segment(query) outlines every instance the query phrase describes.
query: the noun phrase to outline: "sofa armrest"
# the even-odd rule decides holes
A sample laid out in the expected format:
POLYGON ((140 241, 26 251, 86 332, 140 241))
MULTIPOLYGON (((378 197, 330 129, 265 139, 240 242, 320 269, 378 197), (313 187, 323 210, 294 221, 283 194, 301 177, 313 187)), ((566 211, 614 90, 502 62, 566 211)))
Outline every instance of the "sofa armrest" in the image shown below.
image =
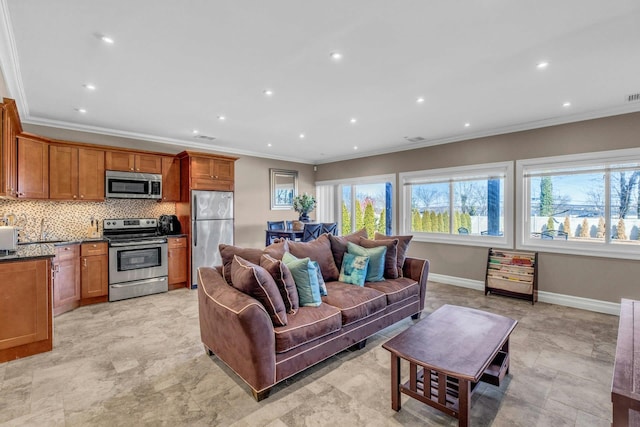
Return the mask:
POLYGON ((272 321, 263 306, 255 299, 229 285, 216 268, 200 267, 198 271, 198 297, 201 338, 203 344, 223 361, 234 371, 257 393, 272 386, 275 382, 275 336, 272 321))
POLYGON ((403 266, 403 275, 417 281, 420 288, 420 310, 424 310, 424 305, 426 294, 426 289, 430 264, 428 260, 415 258, 407 257, 403 266))

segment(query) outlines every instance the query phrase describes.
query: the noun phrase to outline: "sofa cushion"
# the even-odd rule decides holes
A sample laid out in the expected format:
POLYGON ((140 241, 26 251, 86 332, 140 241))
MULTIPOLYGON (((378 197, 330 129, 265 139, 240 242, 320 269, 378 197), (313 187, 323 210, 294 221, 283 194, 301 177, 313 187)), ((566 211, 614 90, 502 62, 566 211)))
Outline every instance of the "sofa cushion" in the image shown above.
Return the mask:
POLYGON ((317 306, 321 303, 317 269, 314 263, 312 263, 308 257, 299 259, 289 253, 285 253, 282 260, 290 270, 292 274, 298 293, 300 306, 317 306))
POLYGON ((233 287, 253 297, 261 303, 265 308, 271 319, 274 326, 283 326, 287 324, 287 318, 285 306, 277 286, 271 275, 263 268, 236 255, 231 264, 231 275, 233 287))
POLYGON ((369 248, 365 248, 351 242, 348 242, 348 253, 355 255, 369 257, 369 260, 366 273, 366 282, 374 282, 384 280, 385 263, 386 249, 385 245, 369 248))
POLYGON ((350 242, 358 244, 360 238, 362 237, 367 238, 367 232, 365 228, 363 228, 349 235, 341 236, 328 235, 331 245, 331 249, 337 269, 340 270, 342 263, 344 254, 347 252, 347 243, 350 242))
POLYGON ((275 259, 264 253, 260 259, 260 266, 266 269, 270 273, 274 280, 282 297, 287 313, 294 313, 299 307, 299 298, 295 282, 289 268, 280 260, 275 259))
POLYGON ((227 283, 231 284, 231 264, 235 255, 237 255, 250 262, 255 264, 259 264, 262 253, 262 249, 250 248, 244 248, 223 244, 219 244, 219 251, 221 255, 223 265, 222 274, 227 283))
POLYGON ((365 288, 375 289, 384 293, 387 299, 387 306, 403 300, 412 296, 419 296, 420 288, 417 281, 407 277, 401 277, 396 279, 390 279, 380 282, 365 283, 365 288))
POLYGON ((317 339, 341 329, 341 313, 339 309, 327 304, 321 304, 317 307, 302 307, 294 314, 288 315, 288 325, 274 328, 276 353, 282 353, 313 340, 317 339))
POLYGON ((365 318, 385 309, 387 303, 387 299, 384 293, 373 288, 354 286, 346 283, 338 282, 327 282, 328 296, 322 298, 325 303, 335 307, 339 308, 342 314, 342 322, 343 326, 365 318))
POLYGON ((398 239, 397 254, 397 261, 398 277, 403 277, 403 267, 410 241, 412 240, 413 235, 399 236, 390 236, 386 235, 376 232, 374 236, 374 240, 390 240, 398 239))
POLYGON ((339 271, 335 263, 328 234, 324 234, 314 240, 307 242, 298 242, 290 241, 286 242, 289 252, 293 255, 299 258, 306 257, 318 262, 323 277, 325 281, 337 280, 339 275, 339 271))
POLYGON ((394 279, 398 277, 397 264, 397 251, 398 239, 380 240, 373 240, 362 238, 359 239, 359 245, 365 248, 373 248, 379 246, 385 246, 387 250, 386 251, 384 263, 384 278, 389 279, 394 279))
POLYGON ((349 253, 345 253, 343 259, 342 266, 340 271, 339 280, 342 282, 359 286, 363 286, 365 282, 367 273, 367 269, 369 261, 369 257, 356 255, 349 253))
POLYGON ((322 296, 326 296, 327 294, 327 290, 326 286, 321 270, 317 261, 310 261, 316 267, 317 275, 318 282, 320 294, 322 296))

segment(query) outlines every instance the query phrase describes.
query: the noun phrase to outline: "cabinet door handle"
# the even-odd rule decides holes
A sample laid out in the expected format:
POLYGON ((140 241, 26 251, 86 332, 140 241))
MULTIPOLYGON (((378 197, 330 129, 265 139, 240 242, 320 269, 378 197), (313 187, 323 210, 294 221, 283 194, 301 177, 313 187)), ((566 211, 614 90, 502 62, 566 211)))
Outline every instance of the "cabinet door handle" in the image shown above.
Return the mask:
POLYGON ((83 258, 83 265, 86 269, 87 265, 87 258, 85 258, 87 257, 83 258))

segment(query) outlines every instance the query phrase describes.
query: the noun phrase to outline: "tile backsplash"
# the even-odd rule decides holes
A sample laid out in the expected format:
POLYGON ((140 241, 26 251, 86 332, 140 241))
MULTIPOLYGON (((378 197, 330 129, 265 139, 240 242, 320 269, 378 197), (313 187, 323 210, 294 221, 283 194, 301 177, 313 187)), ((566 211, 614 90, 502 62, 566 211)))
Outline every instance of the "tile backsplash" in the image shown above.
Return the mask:
POLYGON ((18 226, 22 227, 21 234, 32 240, 40 240, 41 227, 48 231, 46 238, 60 240, 72 240, 89 237, 92 216, 98 222, 100 235, 102 235, 102 220, 109 218, 156 218, 164 214, 175 214, 175 203, 161 203, 154 201, 142 200, 110 199, 103 202, 95 202, 16 200, 0 200, 0 219, 11 214, 15 215, 18 226))

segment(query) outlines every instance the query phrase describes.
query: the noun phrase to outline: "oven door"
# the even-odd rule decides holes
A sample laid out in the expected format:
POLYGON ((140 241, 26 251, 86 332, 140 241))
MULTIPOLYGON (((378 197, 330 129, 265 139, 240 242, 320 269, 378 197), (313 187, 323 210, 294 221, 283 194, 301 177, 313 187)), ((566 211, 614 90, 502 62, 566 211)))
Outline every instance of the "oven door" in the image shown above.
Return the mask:
POLYGON ((167 242, 157 243, 141 242, 137 243, 127 242, 117 242, 111 244, 109 248, 109 284, 128 282, 167 276, 168 272, 167 251, 167 242))

